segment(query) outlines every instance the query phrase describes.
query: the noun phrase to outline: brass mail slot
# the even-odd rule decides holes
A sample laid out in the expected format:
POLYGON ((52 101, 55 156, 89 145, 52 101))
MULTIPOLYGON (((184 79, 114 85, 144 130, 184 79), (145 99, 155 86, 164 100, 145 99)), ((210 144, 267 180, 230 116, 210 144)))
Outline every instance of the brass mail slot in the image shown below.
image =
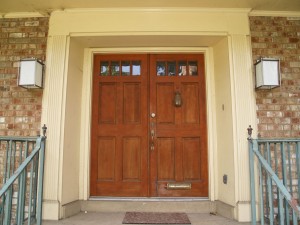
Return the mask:
POLYGON ((168 183, 166 188, 169 190, 187 190, 191 189, 191 183, 168 183))

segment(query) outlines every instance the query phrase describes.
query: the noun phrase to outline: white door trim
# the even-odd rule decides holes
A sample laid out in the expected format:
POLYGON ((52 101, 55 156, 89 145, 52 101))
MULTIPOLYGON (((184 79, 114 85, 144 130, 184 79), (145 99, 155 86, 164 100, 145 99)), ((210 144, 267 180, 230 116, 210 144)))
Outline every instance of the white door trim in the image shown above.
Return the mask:
POLYGON ((91 110, 92 88, 93 62, 93 55, 97 53, 170 53, 174 52, 179 53, 205 53, 206 81, 207 114, 208 136, 208 149, 209 189, 209 198, 212 202, 215 200, 217 172, 216 166, 216 144, 213 137, 216 132, 215 109, 214 93, 213 58, 212 49, 210 48, 195 47, 191 48, 177 47, 168 48, 161 47, 163 48, 93 48, 85 49, 84 54, 83 79, 82 94, 81 131, 80 161, 79 188, 80 199, 85 200, 89 200, 90 179, 90 157, 91 135, 91 110))

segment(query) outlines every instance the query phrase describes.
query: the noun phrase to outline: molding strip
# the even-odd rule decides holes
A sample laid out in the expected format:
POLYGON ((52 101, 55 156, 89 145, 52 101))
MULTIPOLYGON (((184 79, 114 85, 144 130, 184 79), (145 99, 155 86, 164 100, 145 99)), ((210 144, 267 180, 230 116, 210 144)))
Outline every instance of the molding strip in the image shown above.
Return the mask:
POLYGON ((41 17, 48 17, 51 15, 48 13, 32 12, 11 12, 13 13, 8 13, 0 15, 3 17, 1 18, 24 18, 41 17))
POLYGON ((123 8, 118 7, 114 8, 73 8, 68 8, 63 10, 53 11, 56 12, 68 12, 72 13, 91 12, 176 12, 174 13, 181 12, 194 12, 221 13, 219 12, 226 13, 247 13, 251 11, 251 8, 217 8, 195 7, 147 7, 127 8, 123 8))
MULTIPOLYGON (((205 12, 214 13, 212 12, 218 13, 222 12, 227 13, 249 13, 249 16, 264 16, 287 17, 300 17, 300 11, 274 11, 252 10, 249 8, 191 8, 187 7, 185 8, 136 8, 132 9, 120 8, 89 8, 67 9, 62 10, 60 9, 54 10, 53 13, 69 12, 70 13, 93 12, 205 12)), ((0 17, 5 18, 20 18, 41 17, 49 17, 51 13, 49 12, 12 12, 8 13, 0 14, 0 17)))
POLYGON ((249 16, 261 16, 278 17, 299 17, 299 21, 300 19, 300 12, 298 11, 266 11, 254 10, 250 12, 249 11, 249 16))

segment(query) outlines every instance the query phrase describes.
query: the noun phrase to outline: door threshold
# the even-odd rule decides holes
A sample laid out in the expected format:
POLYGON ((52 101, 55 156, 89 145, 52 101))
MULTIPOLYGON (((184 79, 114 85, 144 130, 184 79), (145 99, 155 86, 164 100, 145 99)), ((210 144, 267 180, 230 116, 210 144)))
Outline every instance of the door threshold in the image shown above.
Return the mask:
POLYGON ((175 201, 182 202, 191 201, 189 202, 196 201, 209 201, 209 198, 207 197, 176 197, 172 198, 156 197, 149 197, 151 198, 143 197, 89 197, 89 199, 87 200, 94 201, 133 201, 156 202, 162 201, 169 202, 173 202, 175 201))

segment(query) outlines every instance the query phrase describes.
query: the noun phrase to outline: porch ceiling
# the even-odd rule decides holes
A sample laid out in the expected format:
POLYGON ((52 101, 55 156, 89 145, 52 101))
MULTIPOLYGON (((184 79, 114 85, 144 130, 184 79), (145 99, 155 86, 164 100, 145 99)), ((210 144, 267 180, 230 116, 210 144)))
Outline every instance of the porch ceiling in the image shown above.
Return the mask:
POLYGON ((221 0, 125 0, 77 0, 29 0, 1 0, 0 9, 0 15, 4 16, 6 13, 23 12, 31 12, 48 13, 54 10, 58 10, 74 8, 109 8, 116 7, 120 8, 137 7, 159 8, 164 7, 191 7, 214 8, 249 8, 256 11, 300 11, 300 4, 299 0, 225 0, 227 1, 221 0))

